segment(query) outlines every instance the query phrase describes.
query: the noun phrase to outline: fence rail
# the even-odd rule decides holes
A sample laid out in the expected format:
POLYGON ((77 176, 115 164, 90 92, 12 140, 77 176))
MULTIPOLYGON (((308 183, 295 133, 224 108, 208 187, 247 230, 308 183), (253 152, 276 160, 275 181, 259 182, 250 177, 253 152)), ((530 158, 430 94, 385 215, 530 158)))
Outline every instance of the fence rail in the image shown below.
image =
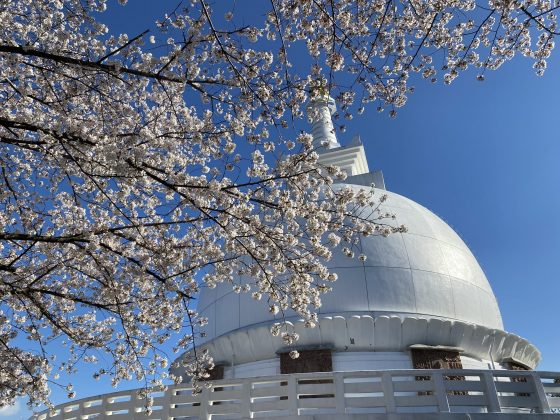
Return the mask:
POLYGON ((560 372, 488 370, 396 370, 297 374, 213 381, 212 386, 195 396, 188 384, 171 386, 164 392, 152 394, 154 401, 152 414, 147 415, 145 411, 146 400, 138 397, 138 390, 133 390, 101 395, 57 406, 53 412, 44 412, 33 416, 32 420, 93 419, 99 420, 140 419, 167 420, 190 419, 208 420, 214 418, 225 419, 324 414, 433 412, 499 412, 547 413, 560 409, 560 372))

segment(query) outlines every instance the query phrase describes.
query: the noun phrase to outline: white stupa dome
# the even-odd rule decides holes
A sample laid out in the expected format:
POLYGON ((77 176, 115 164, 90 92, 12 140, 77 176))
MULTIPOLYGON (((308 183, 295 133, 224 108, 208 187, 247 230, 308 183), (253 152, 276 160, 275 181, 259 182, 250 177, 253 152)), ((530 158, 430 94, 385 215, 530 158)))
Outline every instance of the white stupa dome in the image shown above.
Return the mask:
MULTIPOLYGON (((429 210, 414 201, 394 193, 382 191, 387 194, 387 200, 380 207, 382 211, 395 214, 395 220, 383 219, 384 223, 408 226, 408 232, 392 234, 388 237, 372 236, 361 239, 361 252, 367 256, 366 262, 347 257, 337 250, 328 265, 338 276, 331 292, 322 297, 323 304, 319 311, 320 316, 333 315, 369 315, 376 317, 384 315, 457 321, 502 330, 503 324, 495 296, 481 268, 467 246, 447 224, 429 210)), ((204 342, 233 331, 258 324, 274 322, 275 318, 269 311, 266 302, 255 302, 249 294, 233 292, 231 284, 221 284, 214 289, 203 288, 199 297, 198 312, 209 319, 204 342)), ((297 314, 288 312, 287 317, 297 318, 297 314)), ((365 187, 354 185, 356 189, 365 187)))
MULTIPOLYGON (((298 313, 287 311, 282 316, 270 314, 267 300, 255 301, 249 293, 235 293, 231 283, 222 283, 213 289, 202 287, 197 306, 198 313, 209 320, 197 344, 211 353, 216 361, 226 366, 252 366, 256 363, 267 363, 276 367, 275 357, 287 349, 281 338, 271 336, 271 324, 286 321, 300 337, 297 348, 326 348, 333 351, 335 363, 344 354, 352 353, 353 360, 385 352, 392 352, 406 358, 411 347, 418 346, 454 348, 484 364, 483 360, 498 361, 514 360, 524 366, 535 367, 540 359, 540 352, 525 339, 504 331, 501 315, 492 289, 482 269, 469 249, 453 229, 431 211, 406 197, 386 191, 382 173, 370 171, 361 140, 357 136, 345 146, 340 146, 329 123, 329 113, 333 112, 331 101, 316 101, 309 106, 321 107, 313 124, 314 141, 319 151, 319 163, 338 166, 349 174, 346 183, 337 185, 358 189, 367 188, 373 183, 377 186, 377 196, 387 194, 387 199, 378 206, 381 212, 396 216, 379 221, 394 226, 406 225, 408 232, 394 233, 388 237, 372 236, 362 238, 355 254, 365 253, 366 260, 344 256, 341 245, 334 251, 327 267, 338 275, 331 292, 322 296, 322 305, 318 311, 318 325, 307 329, 298 313)), ((239 278, 233 281, 244 285, 249 279, 239 278)), ((375 214, 375 209, 365 209, 363 214, 375 214)))

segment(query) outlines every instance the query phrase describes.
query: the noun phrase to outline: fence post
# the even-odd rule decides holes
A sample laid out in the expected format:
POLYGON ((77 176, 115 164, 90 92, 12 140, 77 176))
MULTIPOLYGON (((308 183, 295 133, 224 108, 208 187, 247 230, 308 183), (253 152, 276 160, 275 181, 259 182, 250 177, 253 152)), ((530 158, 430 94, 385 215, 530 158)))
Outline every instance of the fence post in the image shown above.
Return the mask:
POLYGON ((78 403, 78 407, 76 411, 75 412, 77 416, 77 418, 83 418, 84 411, 84 407, 82 402, 78 403))
POLYGON ((241 415, 243 419, 247 419, 251 418, 251 387, 252 385, 249 379, 244 379, 242 387, 241 406, 241 415))
POLYGON ((204 387, 201 393, 200 394, 200 409, 199 418, 202 420, 210 420, 210 414, 208 413, 209 403, 209 395, 210 389, 204 387))
MULTIPOLYGON (((111 398, 109 397, 103 397, 102 395, 102 402, 100 407, 101 413, 101 417, 104 418, 110 410, 109 406, 111 398)), ((131 396, 131 400, 134 400, 138 398, 137 395, 132 394, 131 396)), ((134 406, 137 403, 133 403, 134 406)))
POLYGON ((298 416, 298 410, 297 387, 297 377, 294 375, 290 375, 288 379, 288 393, 289 411, 289 415, 294 416, 298 416))
POLYGON ((447 398, 447 394, 445 385, 442 373, 437 371, 433 371, 431 375, 434 385, 436 399, 438 404, 438 408, 440 412, 449 412, 450 410, 449 406, 449 402, 447 398))
POLYGON ((537 412, 542 413, 549 413, 551 412, 547 397, 539 375, 537 372, 532 371, 530 377, 533 383, 537 400, 537 412))
POLYGON ((484 372, 481 376, 481 378, 484 382, 484 386, 488 412, 492 412, 497 413, 501 412, 501 408, 495 384, 494 380, 494 376, 492 372, 484 372))
POLYGON ((171 397, 174 395, 174 386, 170 384, 164 392, 158 405, 161 405, 162 408, 161 413, 162 418, 166 419, 171 418, 170 414, 172 409, 172 401, 175 400, 171 397))
POLYGON ((396 413, 396 406, 391 373, 385 371, 382 375, 382 384, 385 401, 387 413, 396 413))
POLYGON ((335 390, 335 394, 336 414, 345 414, 345 398, 344 381, 344 377, 342 373, 334 373, 333 378, 335 390))

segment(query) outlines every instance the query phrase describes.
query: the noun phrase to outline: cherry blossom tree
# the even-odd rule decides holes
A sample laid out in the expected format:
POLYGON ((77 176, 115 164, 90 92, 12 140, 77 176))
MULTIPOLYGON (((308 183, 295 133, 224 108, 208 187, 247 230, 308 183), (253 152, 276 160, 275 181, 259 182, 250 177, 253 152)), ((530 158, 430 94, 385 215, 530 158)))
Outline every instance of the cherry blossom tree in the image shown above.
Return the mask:
MULTIPOLYGON (((395 115, 413 89, 411 81, 424 79, 449 83, 471 66, 479 79, 519 53, 532 58, 537 75, 543 74, 557 34, 556 4, 538 0, 492 0, 478 4, 473 0, 269 0, 262 21, 243 27, 242 10, 222 10, 225 5, 200 0, 185 1, 157 21, 158 32, 127 35, 102 23, 106 0, 4 0, 0 6, 0 407, 12 403, 17 396, 28 395, 32 403, 48 402, 50 385, 60 369, 73 372, 79 362, 95 362, 98 351, 110 355, 113 364, 99 368, 93 376, 110 375, 114 383, 135 377, 149 387, 161 387, 168 359, 160 346, 173 339, 176 351, 194 347, 198 327, 205 322, 194 311, 197 291, 246 274, 253 282, 232 288, 269 301, 272 312, 294 309, 313 327, 321 296, 337 278, 325 267, 333 248, 344 242, 349 256, 361 235, 389 234, 397 228, 389 228, 376 208, 380 200, 367 189, 357 192, 332 184, 346 175, 335 167, 320 167, 313 137, 305 133, 305 104, 326 94, 336 96, 342 118, 350 119, 370 103, 395 115), (55 359, 51 346, 67 342, 68 358, 55 359)), ((196 380, 212 362, 209 355, 195 353, 185 370, 196 380)), ((296 338, 287 331, 278 331, 288 343, 296 338)))

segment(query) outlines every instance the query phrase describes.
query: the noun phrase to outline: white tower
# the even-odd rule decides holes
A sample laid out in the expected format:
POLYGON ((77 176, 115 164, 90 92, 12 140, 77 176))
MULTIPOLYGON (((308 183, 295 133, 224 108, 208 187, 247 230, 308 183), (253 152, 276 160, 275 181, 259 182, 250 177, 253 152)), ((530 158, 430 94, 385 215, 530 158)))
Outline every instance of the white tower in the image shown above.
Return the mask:
POLYGON ((312 123, 312 131, 315 147, 317 148, 321 147, 325 149, 331 149, 341 147, 337 140, 335 131, 331 116, 336 112, 336 105, 333 98, 325 95, 326 96, 321 96, 309 103, 307 108, 308 114, 312 123))

